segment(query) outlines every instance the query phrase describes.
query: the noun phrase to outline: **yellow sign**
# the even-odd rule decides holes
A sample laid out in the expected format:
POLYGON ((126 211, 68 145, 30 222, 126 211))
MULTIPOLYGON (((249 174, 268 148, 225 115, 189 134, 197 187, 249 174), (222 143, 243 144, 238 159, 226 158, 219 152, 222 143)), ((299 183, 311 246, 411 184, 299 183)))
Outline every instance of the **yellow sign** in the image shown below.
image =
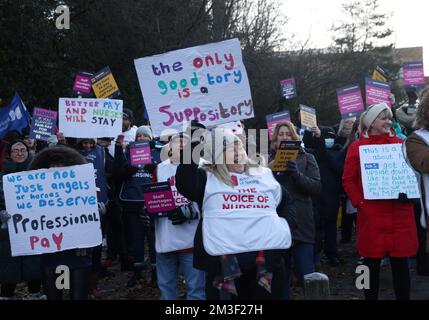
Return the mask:
POLYGON ((381 70, 380 71, 378 67, 374 70, 372 77, 373 80, 384 82, 388 82, 388 80, 387 78, 381 70))
POLYGON ((91 79, 92 83, 92 87, 97 98, 100 99, 113 98, 119 95, 119 89, 115 80, 109 68, 105 68, 96 75, 91 79))
POLYGON ((283 141, 280 146, 276 153, 274 161, 272 165, 272 172, 283 172, 287 171, 287 165, 289 161, 296 161, 298 155, 301 142, 299 141, 283 141))

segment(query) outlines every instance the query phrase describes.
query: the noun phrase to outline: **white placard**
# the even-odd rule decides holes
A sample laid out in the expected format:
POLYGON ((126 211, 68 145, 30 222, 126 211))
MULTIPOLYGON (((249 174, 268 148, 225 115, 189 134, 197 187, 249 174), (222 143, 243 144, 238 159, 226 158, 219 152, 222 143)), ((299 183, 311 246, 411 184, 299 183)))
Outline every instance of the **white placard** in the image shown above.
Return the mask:
POLYGON ((63 133, 65 137, 82 138, 91 138, 116 137, 122 132, 123 100, 103 99, 62 98, 59 98, 59 131, 63 133))
POLYGON ((417 180, 414 173, 405 161, 402 153, 401 144, 388 144, 384 145, 370 145, 360 146, 359 150, 362 176, 362 182, 364 193, 364 199, 369 200, 398 199, 400 193, 405 193, 409 199, 415 199, 420 197, 417 180))
POLYGON ((6 205, 6 209, 12 217, 8 222, 9 234, 12 252, 12 256, 34 255, 57 252, 78 248, 90 248, 101 244, 102 240, 100 220, 98 209, 94 168, 92 164, 86 164, 77 166, 36 170, 10 174, 3 177, 3 182, 6 205))
POLYGON ((243 63, 240 43, 238 39, 233 39, 227 41, 189 48, 135 60, 135 65, 142 93, 153 131, 155 136, 161 136, 162 130, 173 129, 181 132, 191 120, 196 120, 209 127, 254 117, 253 104, 247 73, 243 63))

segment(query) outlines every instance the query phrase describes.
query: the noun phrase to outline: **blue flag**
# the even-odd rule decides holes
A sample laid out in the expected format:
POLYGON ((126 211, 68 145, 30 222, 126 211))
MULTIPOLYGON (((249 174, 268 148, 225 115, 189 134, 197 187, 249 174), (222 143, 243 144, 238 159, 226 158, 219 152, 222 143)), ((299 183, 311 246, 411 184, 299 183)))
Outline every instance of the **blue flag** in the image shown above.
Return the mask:
POLYGON ((16 93, 9 105, 4 107, 0 109, 0 138, 2 138, 9 132, 15 130, 21 134, 23 129, 27 127, 30 123, 31 118, 23 102, 18 93, 16 93))

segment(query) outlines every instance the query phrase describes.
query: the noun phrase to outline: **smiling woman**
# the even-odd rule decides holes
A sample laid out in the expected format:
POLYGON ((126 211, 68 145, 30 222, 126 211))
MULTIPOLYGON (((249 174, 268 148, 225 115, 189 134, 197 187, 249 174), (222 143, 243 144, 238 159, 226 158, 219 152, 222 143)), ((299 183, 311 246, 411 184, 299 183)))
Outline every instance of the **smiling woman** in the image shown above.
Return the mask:
MULTIPOLYGON (((379 276, 381 259, 386 256, 390 257, 395 294, 397 299, 410 300, 410 277, 408 263, 408 258, 416 253, 418 248, 417 235, 412 202, 408 200, 406 194, 399 194, 399 199, 383 200, 368 200, 364 198, 361 168, 360 147, 371 145, 402 144, 403 140, 395 136, 391 122, 392 112, 386 104, 371 105, 361 116, 360 123, 361 137, 350 145, 345 162, 343 181, 343 187, 352 204, 358 211, 357 218, 356 245, 359 253, 364 259, 364 263, 370 270, 370 276, 371 288, 363 291, 367 300, 378 300, 379 276)), ((402 152, 398 149, 396 154, 402 152)))

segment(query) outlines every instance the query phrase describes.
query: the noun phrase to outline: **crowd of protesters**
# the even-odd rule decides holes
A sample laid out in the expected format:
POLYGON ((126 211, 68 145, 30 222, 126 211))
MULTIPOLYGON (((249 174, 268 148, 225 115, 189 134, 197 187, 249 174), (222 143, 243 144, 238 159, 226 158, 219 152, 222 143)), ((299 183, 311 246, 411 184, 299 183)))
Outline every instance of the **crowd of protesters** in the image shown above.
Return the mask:
POLYGON ((224 128, 213 129, 208 133, 221 132, 222 142, 206 148, 204 139, 194 139, 194 132, 206 128, 194 121, 189 135, 185 133, 173 134, 166 142, 154 137, 150 126, 135 127, 133 112, 125 107, 123 114, 123 133, 117 137, 73 139, 66 138, 59 132, 45 142, 32 140, 27 134, 12 142, 0 141, 1 175, 23 171, 92 163, 95 169, 99 212, 105 245, 88 249, 77 249, 48 254, 20 257, 12 257, 8 233, 9 214, 5 209, 4 193, 0 192, 1 219, 0 240, 0 300, 14 299, 17 284, 27 282, 28 292, 24 299, 62 299, 62 291, 55 286, 57 265, 66 265, 71 269, 70 298, 78 300, 97 296, 98 279, 118 261, 121 272, 129 272, 129 278, 124 287, 133 288, 142 280, 144 268, 150 268, 150 286, 160 289, 162 300, 179 300, 179 276, 183 274, 187 300, 273 299, 286 300, 291 298, 291 278, 295 274, 300 286, 304 287, 304 276, 319 271, 322 263, 336 268, 340 263, 337 247, 339 231, 337 223, 341 211, 341 243, 347 243, 356 237, 356 251, 361 258, 355 263, 369 266, 371 287, 364 290, 365 299, 378 299, 381 260, 388 258, 392 267, 393 289, 397 299, 409 299, 411 290, 409 260, 415 257, 418 273, 429 275, 429 260, 427 252, 427 224, 429 181, 429 90, 409 92, 409 103, 391 109, 385 104, 372 105, 356 119, 348 119, 335 127, 319 127, 303 130, 297 113, 293 123, 288 121, 277 124, 271 138, 269 154, 257 157, 246 152, 245 144, 254 143, 245 137, 241 123, 238 131, 224 128), (402 193, 397 200, 366 200, 363 193, 359 146, 403 143, 406 159, 417 175, 423 198, 411 201, 402 193), (176 209, 161 217, 150 215, 146 210, 142 185, 169 181, 174 195, 176 209), (271 170, 278 149, 283 141, 299 141, 300 145, 296 161, 288 161, 286 171, 275 172, 271 170), (145 141, 150 144, 152 163, 141 167, 132 166, 129 142, 145 141), (185 152, 200 148, 199 157, 188 163, 183 161, 185 152), (261 197, 263 201, 257 205, 248 200, 261 197))

